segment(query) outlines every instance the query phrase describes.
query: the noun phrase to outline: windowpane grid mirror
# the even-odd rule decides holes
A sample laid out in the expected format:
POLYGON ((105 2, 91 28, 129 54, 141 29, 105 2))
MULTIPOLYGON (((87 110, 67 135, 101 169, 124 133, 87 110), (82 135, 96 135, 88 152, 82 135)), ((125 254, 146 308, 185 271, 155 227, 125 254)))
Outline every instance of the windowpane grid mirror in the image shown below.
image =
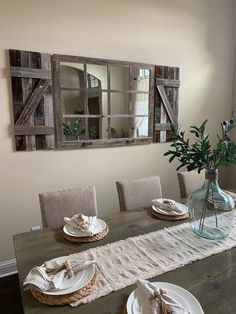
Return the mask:
POLYGON ((53 55, 52 61, 55 94, 54 92, 56 144, 57 148, 76 148, 93 146, 114 145, 141 144, 152 142, 153 126, 154 78, 154 65, 98 59, 60 55, 53 55))
POLYGON ((15 147, 17 151, 24 151, 73 148, 139 144, 166 142, 171 136, 171 124, 178 126, 178 99, 180 82, 179 77, 179 68, 171 66, 153 65, 130 62, 61 55, 52 55, 45 53, 10 49, 9 52, 14 120, 14 129, 15 147))

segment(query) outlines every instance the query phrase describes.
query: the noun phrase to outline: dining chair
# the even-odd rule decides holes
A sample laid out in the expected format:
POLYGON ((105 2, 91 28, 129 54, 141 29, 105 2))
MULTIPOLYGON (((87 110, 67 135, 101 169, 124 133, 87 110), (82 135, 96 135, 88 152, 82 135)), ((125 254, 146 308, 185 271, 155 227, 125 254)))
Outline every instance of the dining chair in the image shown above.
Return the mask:
POLYGON ((181 201, 184 202, 185 202, 190 194, 199 188, 203 185, 205 178, 205 174, 203 170, 200 174, 196 171, 198 170, 194 170, 189 172, 188 171, 178 172, 177 174, 179 185, 181 201))
POLYGON ((63 226, 65 216, 70 217, 77 213, 81 212, 86 215, 93 216, 97 216, 97 210, 96 191, 95 186, 88 186, 84 187, 80 187, 59 191, 48 192, 39 194, 39 199, 41 212, 42 222, 43 227, 57 228, 63 226))
POLYGON ((120 209, 121 211, 137 209, 146 208, 150 208, 152 205, 152 199, 158 198, 162 197, 161 185, 159 176, 152 176, 133 180, 127 180, 117 181, 116 184, 118 194, 120 209))

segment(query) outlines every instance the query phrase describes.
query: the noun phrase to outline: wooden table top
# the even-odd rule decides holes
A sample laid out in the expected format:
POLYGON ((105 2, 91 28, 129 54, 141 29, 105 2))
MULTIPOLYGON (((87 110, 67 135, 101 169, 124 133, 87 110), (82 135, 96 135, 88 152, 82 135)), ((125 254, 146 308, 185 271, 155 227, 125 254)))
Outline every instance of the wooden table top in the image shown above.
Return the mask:
MULTIPOLYGON (((92 313, 107 314, 120 314, 124 312, 124 308, 129 294, 134 290, 135 286, 131 286, 98 299, 88 304, 73 308, 69 306, 49 306, 41 304, 31 295, 30 291, 22 291, 22 282, 31 268, 53 258, 83 251, 89 248, 100 246, 129 237, 147 233, 178 224, 183 222, 171 222, 163 221, 153 218, 146 210, 118 212, 112 214, 104 219, 107 223, 110 229, 109 234, 103 239, 97 242, 82 244, 73 243, 63 239, 62 230, 45 229, 14 235, 14 241, 15 251, 21 288, 22 301, 25 314, 49 314, 72 313, 88 314, 92 313)), ((236 286, 236 248, 224 252, 185 266, 173 271, 167 272, 150 280, 167 282, 179 285, 191 292, 197 298, 201 304, 205 314, 211 314, 236 313, 236 300, 235 296, 236 286)))

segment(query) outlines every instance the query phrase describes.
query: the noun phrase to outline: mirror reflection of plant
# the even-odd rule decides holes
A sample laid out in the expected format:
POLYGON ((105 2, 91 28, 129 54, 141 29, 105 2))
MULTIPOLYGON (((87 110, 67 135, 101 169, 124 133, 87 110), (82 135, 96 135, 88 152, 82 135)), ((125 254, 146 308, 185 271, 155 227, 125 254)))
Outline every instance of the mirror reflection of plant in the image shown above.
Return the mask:
POLYGON ((89 128, 89 135, 91 138, 95 138, 97 134, 97 129, 94 125, 93 127, 89 128))
POLYGON ((197 169, 200 174, 201 169, 206 169, 210 170, 215 169, 220 165, 229 166, 236 163, 236 145, 230 137, 229 133, 236 125, 236 119, 232 119, 229 121, 223 121, 221 124, 221 136, 217 135, 218 139, 218 142, 215 149, 212 149, 209 139, 209 135, 205 135, 205 128, 207 120, 202 123, 200 127, 194 126, 190 127, 190 132, 194 134, 196 138, 195 142, 192 144, 190 144, 190 139, 185 139, 185 132, 181 131, 173 125, 171 126, 172 136, 170 140, 172 142, 171 149, 164 154, 164 156, 170 156, 169 162, 172 162, 176 157, 180 163, 176 170, 178 170, 186 165, 187 170, 189 171, 197 169))
MULTIPOLYGON (((79 136, 85 133, 85 128, 81 125, 82 123, 82 119, 80 118, 76 120, 75 120, 71 126, 67 125, 68 124, 63 123, 63 131, 64 135, 69 136, 79 136)), ((89 128, 89 134, 92 138, 96 136, 96 127, 93 127, 89 128)))

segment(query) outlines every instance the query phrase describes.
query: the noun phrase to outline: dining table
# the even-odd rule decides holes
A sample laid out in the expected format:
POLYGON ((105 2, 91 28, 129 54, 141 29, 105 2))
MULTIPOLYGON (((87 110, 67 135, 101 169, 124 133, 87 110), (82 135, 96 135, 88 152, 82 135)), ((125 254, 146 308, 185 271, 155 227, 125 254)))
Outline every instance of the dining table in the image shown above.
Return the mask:
MULTIPOLYGON (((85 250, 105 245, 110 243, 145 234, 186 222, 186 220, 172 221, 165 221, 153 217, 150 210, 134 210, 117 212, 113 212, 107 216, 101 218, 106 222, 109 227, 109 233, 101 240, 90 243, 77 243, 71 242, 63 237, 62 228, 56 229, 44 228, 40 230, 27 232, 14 235, 13 238, 19 278, 23 308, 25 314, 51 314, 55 313, 72 314, 76 313, 85 314, 95 313, 104 314, 120 314, 124 313, 125 308, 128 297, 136 287, 132 285, 97 299, 92 302, 74 307, 68 305, 58 306, 51 306, 42 304, 34 298, 29 290, 25 291, 22 284, 29 271, 36 265, 41 265, 46 261, 60 256, 64 256, 84 251, 85 250)), ((236 247, 220 253, 194 262, 174 270, 162 274, 150 279, 150 281, 171 283, 182 287, 190 292, 200 303, 205 314, 230 314, 236 313, 236 247)))

